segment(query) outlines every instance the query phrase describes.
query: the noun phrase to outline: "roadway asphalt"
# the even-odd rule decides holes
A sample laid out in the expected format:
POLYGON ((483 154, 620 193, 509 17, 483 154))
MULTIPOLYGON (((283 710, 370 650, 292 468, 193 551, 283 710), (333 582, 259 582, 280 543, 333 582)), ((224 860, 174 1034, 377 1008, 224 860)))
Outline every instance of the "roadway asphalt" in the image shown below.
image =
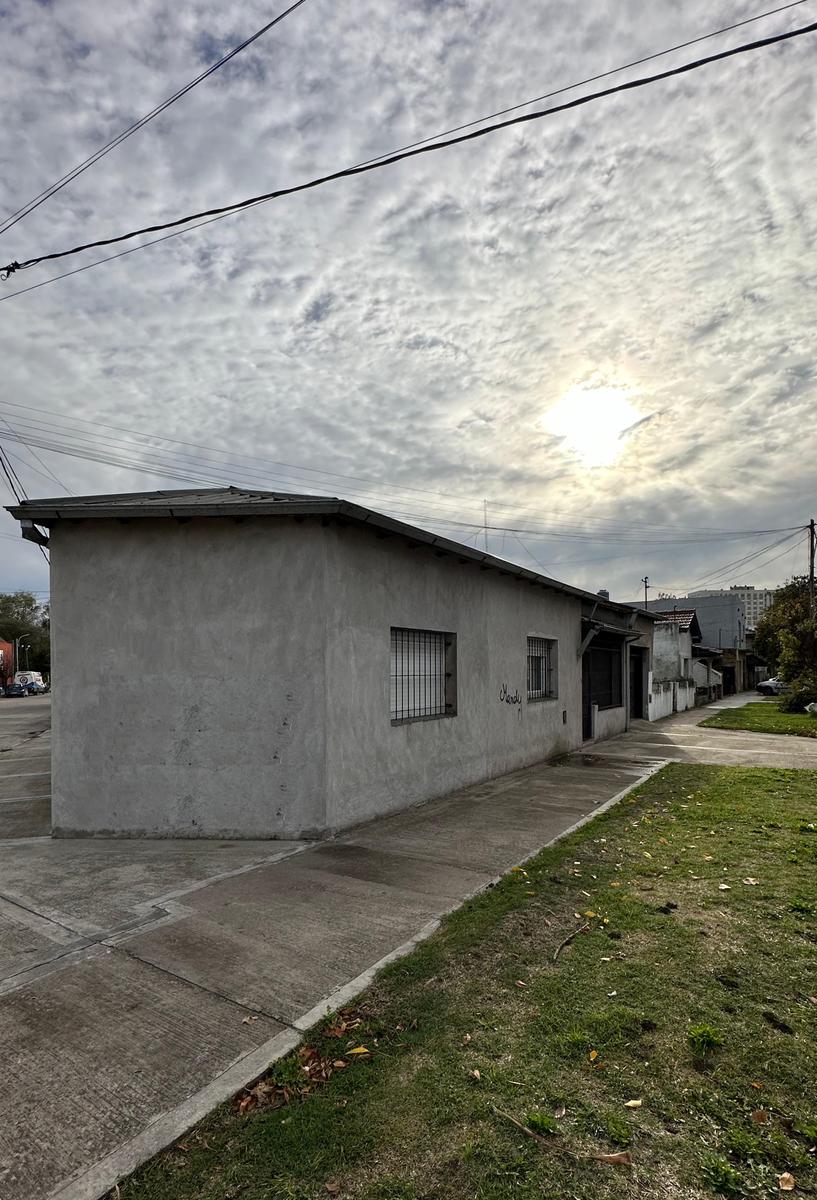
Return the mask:
POLYGON ((330 842, 51 840, 48 831, 48 701, 0 701, 0 1047, 0 1195, 5 1200, 86 1200, 100 1196, 121 1176, 163 1146, 297 1043, 302 1030, 364 987, 378 967, 434 930, 440 917, 514 865, 599 811, 668 759, 817 767, 817 742, 697 729, 706 709, 651 725, 641 722, 628 734, 557 762, 519 771, 359 828, 330 842))

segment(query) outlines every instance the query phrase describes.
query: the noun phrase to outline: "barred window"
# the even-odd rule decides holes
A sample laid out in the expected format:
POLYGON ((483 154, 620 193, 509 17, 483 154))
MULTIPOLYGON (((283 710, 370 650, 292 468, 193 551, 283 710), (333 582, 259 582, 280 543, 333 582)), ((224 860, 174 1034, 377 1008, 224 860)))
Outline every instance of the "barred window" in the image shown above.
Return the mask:
POLYGON ((400 628, 392 628, 390 662, 390 714, 392 723, 456 715, 456 636, 450 633, 400 628))
POLYGON ((537 637, 527 637, 527 696, 530 701, 557 697, 556 640, 537 637))

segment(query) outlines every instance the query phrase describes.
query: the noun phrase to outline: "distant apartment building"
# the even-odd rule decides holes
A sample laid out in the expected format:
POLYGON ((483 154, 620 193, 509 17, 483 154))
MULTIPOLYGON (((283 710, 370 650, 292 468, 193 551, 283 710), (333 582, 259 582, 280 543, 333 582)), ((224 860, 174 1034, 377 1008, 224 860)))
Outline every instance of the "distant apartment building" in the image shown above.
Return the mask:
POLYGON ((747 624, 750 628, 754 628, 763 614, 774 601, 776 594, 776 589, 764 588, 758 588, 753 585, 734 585, 727 589, 705 589, 689 592, 689 598, 736 597, 743 605, 747 624))

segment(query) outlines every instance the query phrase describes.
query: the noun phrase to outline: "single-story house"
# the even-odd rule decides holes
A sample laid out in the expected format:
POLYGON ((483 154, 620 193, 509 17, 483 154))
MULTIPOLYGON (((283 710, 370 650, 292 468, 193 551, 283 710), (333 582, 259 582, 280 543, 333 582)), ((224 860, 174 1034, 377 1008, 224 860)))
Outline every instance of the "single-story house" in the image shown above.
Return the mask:
POLYGON ((654 626, 653 659, 653 696, 651 719, 658 719, 673 712, 685 711, 696 706, 696 688, 693 670, 693 646, 701 641, 701 630, 694 609, 677 609, 653 614, 658 618, 654 626))
POLYGON ((323 835, 568 751, 627 729, 630 718, 631 644, 636 646, 639 715, 644 715, 654 617, 341 499, 227 488, 32 500, 10 509, 29 538, 50 546, 53 698, 53 826, 55 835, 284 838, 323 835))

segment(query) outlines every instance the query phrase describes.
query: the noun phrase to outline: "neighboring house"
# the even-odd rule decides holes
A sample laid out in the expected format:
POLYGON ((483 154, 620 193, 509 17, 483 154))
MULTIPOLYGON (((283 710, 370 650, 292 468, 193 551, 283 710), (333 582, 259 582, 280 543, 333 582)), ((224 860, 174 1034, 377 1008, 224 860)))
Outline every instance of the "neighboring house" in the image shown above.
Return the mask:
POLYGON ((728 589, 707 589, 689 592, 689 599, 720 597, 736 598, 741 602, 744 608, 746 622, 749 628, 755 628, 761 617, 774 601, 777 593, 777 589, 763 588, 758 588, 753 585, 733 585, 728 589))
POLYGON ((230 488, 30 501, 10 510, 22 523, 24 536, 50 544, 53 659, 53 824, 55 834, 281 838, 319 836, 554 756, 628 728, 632 644, 643 682, 647 681, 654 617, 342 500, 230 488))
POLYGON ((703 642, 707 645, 718 649, 722 654, 723 694, 728 695, 743 691, 751 684, 747 658, 747 622, 743 604, 735 594, 730 592, 713 596, 681 597, 662 597, 649 601, 646 607, 652 612, 670 613, 674 610, 694 609, 699 623, 703 642))
POLYGON ((650 719, 658 719, 673 712, 684 711, 694 707, 696 702, 696 691, 693 669, 693 645, 701 640, 700 627, 694 610, 675 609, 671 613, 661 614, 654 626, 652 698, 650 709, 650 719))

